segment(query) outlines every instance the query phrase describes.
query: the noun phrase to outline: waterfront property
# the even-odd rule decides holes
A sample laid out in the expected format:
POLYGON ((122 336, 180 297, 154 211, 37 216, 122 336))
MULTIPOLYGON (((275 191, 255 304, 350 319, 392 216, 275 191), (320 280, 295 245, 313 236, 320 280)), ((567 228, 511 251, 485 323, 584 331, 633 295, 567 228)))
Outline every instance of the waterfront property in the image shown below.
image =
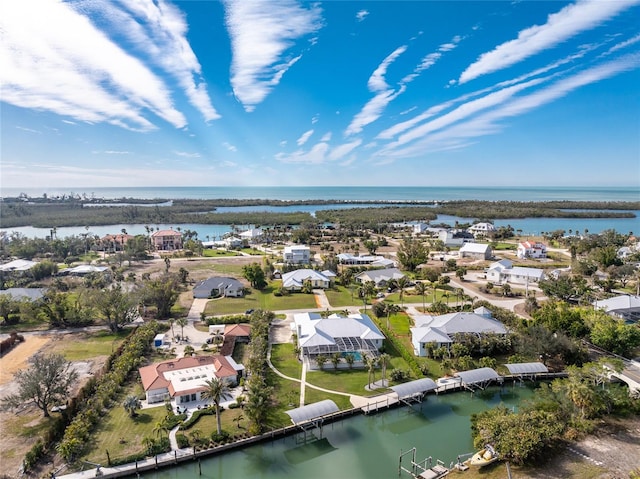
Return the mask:
POLYGON ((538 268, 522 267, 514 267, 511 261, 503 259, 490 265, 486 273, 486 280, 498 284, 520 284, 524 285, 537 283, 545 278, 544 271, 538 268))
POLYGON ((151 239, 153 247, 158 251, 170 251, 182 249, 182 235, 180 232, 170 229, 168 230, 162 230, 156 231, 151 234, 151 239))
POLYGON ((473 224, 470 228, 466 229, 475 236, 474 237, 486 237, 497 230, 492 223, 484 222, 473 224))
POLYGON ((484 334, 497 334, 504 335, 508 332, 503 324, 490 316, 490 312, 485 308, 478 308, 473 313, 467 312, 452 313, 434 317, 429 315, 414 316, 415 327, 410 328, 415 356, 428 356, 429 347, 439 348, 443 347, 450 348, 455 341, 455 335, 461 333, 473 334, 479 337, 484 334))
POLYGON ((325 289, 330 287, 335 274, 329 271, 320 272, 310 269, 299 269, 297 270, 282 274, 282 287, 289 291, 301 291, 306 283, 310 284, 312 288, 318 288, 325 289))
POLYGON ((158 403, 171 400, 175 406, 201 401, 201 394, 206 388, 205 382, 215 377, 224 380, 231 386, 235 386, 244 374, 244 366, 236 363, 231 356, 224 356, 220 354, 207 356, 187 357, 160 362, 139 368, 139 372, 148 404, 158 403))
POLYGON ((320 355, 331 355, 339 352, 343 357, 351 353, 355 360, 354 365, 362 365, 362 355, 377 355, 383 344, 384 336, 368 315, 358 313, 347 316, 333 314, 328 317, 323 317, 318 313, 298 313, 294 315, 294 325, 298 344, 303 360, 307 362, 307 368, 316 369, 315 358, 320 355))
POLYGON ((395 267, 396 263, 392 260, 379 255, 354 255, 347 253, 339 253, 337 257, 340 264, 350 266, 366 266, 388 268, 395 267))
POLYGON ((244 287, 243 283, 236 279, 231 277, 210 277, 209 279, 203 280, 196 284, 193 290, 193 298, 228 297, 244 297, 244 287))
POLYGON ((467 231, 455 229, 443 229, 438 234, 438 239, 443 242, 447 246, 460 246, 466 243, 471 243, 475 242, 475 238, 473 234, 467 231))

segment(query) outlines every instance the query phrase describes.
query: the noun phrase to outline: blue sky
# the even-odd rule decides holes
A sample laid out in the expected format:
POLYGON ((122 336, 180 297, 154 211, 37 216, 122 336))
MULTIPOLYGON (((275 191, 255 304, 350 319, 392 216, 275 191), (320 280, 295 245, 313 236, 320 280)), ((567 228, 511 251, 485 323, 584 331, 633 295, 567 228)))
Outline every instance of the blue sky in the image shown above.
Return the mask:
POLYGON ((25 0, 4 2, 0 8, 1 187, 70 188, 113 186, 387 185, 443 186, 640 186, 640 0, 554 1, 347 1, 305 2, 290 0, 167 1, 163 0, 25 0))

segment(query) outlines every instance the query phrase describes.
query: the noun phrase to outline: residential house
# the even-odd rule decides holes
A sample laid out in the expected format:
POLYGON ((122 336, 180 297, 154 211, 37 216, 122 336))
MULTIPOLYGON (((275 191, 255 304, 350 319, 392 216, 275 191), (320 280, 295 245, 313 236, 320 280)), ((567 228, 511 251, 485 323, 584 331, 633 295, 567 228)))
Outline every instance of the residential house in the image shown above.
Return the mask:
POLYGON ((242 248, 243 244, 243 240, 235 236, 229 236, 224 238, 219 241, 208 241, 202 242, 203 248, 219 248, 234 249, 238 249, 242 248))
POLYGON ((636 322, 640 321, 640 296, 620 295, 608 299, 596 301, 594 305, 596 309, 601 309, 610 315, 624 320, 628 322, 636 322))
POLYGON ((391 268, 396 266, 395 261, 378 255, 354 255, 347 253, 341 253, 337 255, 337 257, 340 264, 352 266, 365 266, 363 265, 374 267, 391 268))
POLYGON ((475 259, 484 260, 490 260, 493 256, 493 252, 491 247, 489 244, 477 243, 465 243, 459 250, 458 254, 462 259, 467 257, 475 259))
POLYGON ((331 272, 321 272, 310 269, 300 269, 282 274, 282 287, 290 291, 300 291, 306 282, 309 282, 313 288, 318 288, 325 289, 330 287, 335 276, 335 274, 331 272))
POLYGON ((246 240, 250 243, 255 243, 260 241, 263 235, 263 231, 258 228, 253 228, 240 233, 239 235, 242 240, 246 240))
POLYGON ((385 338, 368 315, 364 314, 352 314, 345 316, 334 314, 324 318, 318 313, 295 313, 293 327, 297 336, 297 343, 301 350, 303 360, 307 361, 309 368, 316 369, 315 357, 322 355, 329 356, 338 352, 343 358, 348 354, 353 355, 355 365, 363 365, 363 355, 375 356, 382 347, 385 338))
POLYGON ((182 235, 180 232, 170 229, 168 230, 162 230, 156 231, 151 234, 151 241, 154 248, 158 251, 170 251, 182 249, 182 235))
POLYGON ((471 243, 475 242, 475 238, 473 234, 467 231, 454 229, 449 230, 443 230, 439 231, 438 235, 438 239, 443 242, 447 246, 460 246, 466 243, 471 243))
POLYGON ((128 241, 132 240, 135 237, 132 235, 123 233, 121 234, 108 234, 101 238, 98 246, 102 251, 111 252, 123 251, 128 241))
POLYGON ((511 261, 504 259, 493 263, 487 270, 486 275, 486 280, 498 284, 520 284, 524 285, 537 283, 545 278, 543 269, 524 267, 514 267, 511 261))
POLYGON ((547 256, 547 246, 540 242, 535 242, 525 241, 520 243, 517 248, 517 257, 521 259, 529 258, 533 259, 546 258, 547 256))
POLYGON ((406 276, 397 268, 387 268, 385 269, 375 269, 362 272, 355 276, 355 280, 362 284, 370 281, 374 282, 376 287, 386 287, 391 281, 395 281, 406 276))
POLYGON ((225 381, 231 386, 236 386, 244 371, 244 366, 236 363, 231 356, 224 356, 219 354, 208 356, 186 357, 161 362, 138 368, 146 398, 147 403, 150 404, 172 400, 176 406, 201 400, 201 394, 206 388, 205 381, 216 377, 225 381))
POLYGON ((59 272, 58 275, 84 276, 94 273, 102 273, 110 271, 108 267, 104 266, 98 266, 85 264, 69 268, 64 269, 59 272))
POLYGON ((0 265, 0 272, 25 272, 29 270, 39 263, 38 262, 22 259, 17 259, 0 265))
POLYGON ((46 288, 8 288, 4 290, 0 290, 0 295, 8 296, 14 300, 23 300, 38 301, 44 298, 46 292, 46 288))
POLYGON ((497 230, 494 225, 490 223, 486 222, 479 222, 466 229, 475 236, 473 237, 486 237, 490 235, 497 230))
POLYGON ((235 278, 229 277, 212 277, 201 281, 194 286, 193 291, 193 298, 199 298, 226 297, 244 297, 244 284, 235 278))
POLYGON ((283 262, 286 264, 306 264, 310 263, 311 259, 311 255, 310 248, 304 245, 286 245, 283 251, 283 262))
POLYGON ((508 332, 502 323, 491 317, 490 311, 485 308, 479 308, 472 312, 460 312, 437 316, 424 315, 414 316, 415 327, 410 328, 415 356, 428 356, 428 345, 432 345, 436 348, 443 347, 449 348, 455 341, 455 335, 460 333, 473 334, 479 336, 486 334, 495 334, 504 335, 508 332))

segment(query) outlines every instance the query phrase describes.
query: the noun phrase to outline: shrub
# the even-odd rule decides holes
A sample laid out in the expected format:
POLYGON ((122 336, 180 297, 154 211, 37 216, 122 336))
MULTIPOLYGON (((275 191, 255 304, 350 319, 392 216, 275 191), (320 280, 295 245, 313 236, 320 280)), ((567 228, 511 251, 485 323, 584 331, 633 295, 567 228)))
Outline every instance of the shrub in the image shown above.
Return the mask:
POLYGON ((190 444, 189 440, 186 435, 182 434, 176 434, 176 439, 178 447, 182 449, 190 446, 190 444))
POLYGON ((408 371, 401 369, 395 369, 391 370, 390 375, 391 380, 395 382, 399 382, 404 381, 408 379, 410 375, 408 371))
POLYGON ((223 430, 219 435, 217 432, 212 433, 211 438, 213 442, 225 442, 230 438, 230 434, 226 431, 223 430))

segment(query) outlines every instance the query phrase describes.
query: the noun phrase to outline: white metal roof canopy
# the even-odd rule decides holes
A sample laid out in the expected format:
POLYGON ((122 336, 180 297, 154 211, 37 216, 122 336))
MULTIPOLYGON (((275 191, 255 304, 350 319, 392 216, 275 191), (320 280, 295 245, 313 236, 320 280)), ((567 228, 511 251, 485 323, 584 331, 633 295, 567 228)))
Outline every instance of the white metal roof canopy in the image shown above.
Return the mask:
POLYGON ((333 400, 322 400, 324 401, 317 402, 287 411, 286 414, 289 415, 295 426, 301 423, 314 420, 339 411, 339 409, 333 400))
POLYGON ((456 376, 461 378, 463 383, 467 385, 479 384, 488 382, 493 380, 497 380, 501 378, 496 371, 491 368, 486 367, 482 368, 466 371, 457 372, 456 376))
POLYGON ((533 362, 529 363, 519 363, 505 364, 505 365, 511 374, 528 374, 547 373, 548 369, 543 363, 539 362, 533 362))
POLYGON ((424 378, 393 386, 390 388, 397 394, 399 399, 403 399, 427 392, 436 389, 437 387, 436 383, 430 378, 424 378))

